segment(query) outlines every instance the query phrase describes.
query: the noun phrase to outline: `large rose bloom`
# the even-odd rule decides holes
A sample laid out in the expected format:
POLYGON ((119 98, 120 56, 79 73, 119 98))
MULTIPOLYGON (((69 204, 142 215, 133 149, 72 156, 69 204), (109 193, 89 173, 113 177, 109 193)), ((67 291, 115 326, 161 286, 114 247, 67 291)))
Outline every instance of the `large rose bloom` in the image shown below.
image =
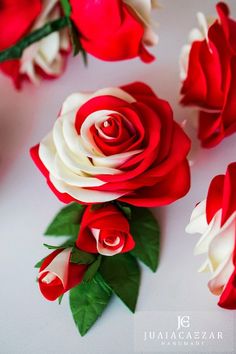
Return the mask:
POLYGON ((84 203, 104 202, 118 199, 139 206, 158 206, 170 203, 182 197, 188 192, 190 185, 189 165, 186 157, 190 148, 190 141, 181 128, 173 119, 173 113, 168 103, 157 97, 149 87, 142 83, 135 83, 119 88, 108 88, 99 90, 94 93, 75 93, 68 97, 63 104, 58 118, 55 123, 52 131, 44 138, 40 144, 31 149, 32 156, 36 164, 47 179, 49 185, 60 200, 67 203, 75 200, 84 203))
POLYGON ((230 309, 236 309, 236 218, 236 163, 232 163, 228 167, 226 175, 218 175, 212 181, 209 188, 207 199, 198 204, 193 211, 189 224, 185 230, 189 233, 200 233, 202 235, 195 248, 195 254, 207 254, 207 258, 201 267, 199 271, 211 271, 212 277, 208 285, 211 292, 219 297, 219 306, 230 309))
POLYGON ((79 32, 81 43, 84 49, 89 53, 100 59, 110 61, 129 59, 139 56, 145 62, 151 62, 154 58, 145 48, 146 45, 151 46, 157 44, 157 37, 152 29, 150 12, 157 2, 153 0, 87 0, 70 0, 72 11, 71 17, 79 32))
POLYGON ((222 141, 222 139, 236 131, 236 42, 235 38, 236 34, 236 22, 229 17, 229 10, 226 4, 220 3, 216 6, 219 18, 214 21, 207 20, 202 13, 197 14, 200 27, 192 30, 190 34, 190 43, 182 48, 181 61, 181 79, 183 80, 181 92, 182 96, 182 104, 196 106, 199 110, 199 126, 198 135, 204 147, 212 147, 222 141))
MULTIPOLYGON (((70 46, 69 35, 66 29, 59 32, 54 32, 28 47, 24 50, 21 58, 14 60, 8 60, 0 64, 1 71, 12 78, 16 88, 21 89, 23 80, 28 80, 34 84, 38 84, 41 77, 46 78, 56 78, 61 75, 64 70, 66 56, 70 51, 70 46)), ((31 6, 27 1, 12 1, 8 0, 1 10, 0 19, 3 18, 4 23, 8 21, 0 35, 0 50, 8 48, 15 44, 26 35, 33 31, 42 27, 47 23, 53 21, 61 16, 61 12, 60 5, 58 0, 49 0, 33 1, 31 6), (17 23, 17 30, 15 27, 17 23)))

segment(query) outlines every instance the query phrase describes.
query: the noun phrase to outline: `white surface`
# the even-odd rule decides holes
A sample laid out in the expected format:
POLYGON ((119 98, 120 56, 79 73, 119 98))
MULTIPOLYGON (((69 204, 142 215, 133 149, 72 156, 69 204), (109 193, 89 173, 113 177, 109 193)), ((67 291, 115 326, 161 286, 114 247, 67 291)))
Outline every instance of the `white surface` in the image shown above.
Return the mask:
MULTIPOLYGON (((213 15, 215 1, 197 0, 162 0, 163 9, 156 12, 156 18, 160 24, 158 31, 160 42, 155 51, 158 60, 150 65, 145 65, 139 59, 120 63, 106 63, 90 57, 88 69, 84 67, 80 58, 71 59, 63 77, 58 80, 44 83, 38 88, 27 85, 22 93, 15 92, 9 80, 1 75, 0 80, 0 153, 1 157, 0 182, 1 253, 0 258, 0 353, 5 354, 33 353, 60 354, 68 353, 73 354, 134 354, 133 337, 134 317, 119 300, 114 298, 102 317, 83 339, 79 336, 70 313, 67 295, 63 300, 61 305, 45 301, 39 291, 35 279, 37 272, 32 266, 48 252, 41 244, 47 240, 42 236, 45 228, 57 211, 63 206, 50 191, 43 178, 30 159, 28 153, 29 147, 38 142, 51 128, 61 104, 65 97, 74 91, 83 90, 92 90, 108 86, 114 86, 140 80, 152 86, 159 96, 169 100, 174 108, 176 120, 181 121, 188 117, 190 110, 178 106, 179 79, 178 58, 181 47, 186 41, 189 31, 196 23, 196 12, 200 10, 213 15)), ((192 188, 187 196, 173 205, 155 210, 162 228, 162 246, 160 267, 155 275, 142 266, 142 279, 137 311, 174 310, 204 310, 208 311, 216 309, 217 298, 210 294, 206 285, 209 276, 196 273, 202 261, 201 257, 193 257, 193 248, 199 237, 187 235, 184 230, 196 202, 204 199, 211 179, 216 174, 225 172, 227 164, 235 160, 236 144, 235 135, 224 141, 216 148, 209 150, 198 149, 195 155, 195 163, 192 169, 192 188)), ((236 2, 232 0, 227 1, 236 17, 236 2)), ((226 329, 229 312, 219 309, 224 312, 225 321, 221 325, 226 329)))

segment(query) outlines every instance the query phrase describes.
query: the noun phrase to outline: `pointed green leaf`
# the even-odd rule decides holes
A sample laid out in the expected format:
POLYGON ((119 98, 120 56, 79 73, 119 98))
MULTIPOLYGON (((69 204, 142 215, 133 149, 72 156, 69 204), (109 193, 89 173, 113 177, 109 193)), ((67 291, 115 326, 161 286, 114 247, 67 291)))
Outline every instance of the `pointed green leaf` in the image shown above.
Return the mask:
POLYGON ((64 294, 63 294, 59 296, 58 299, 58 304, 60 305, 62 301, 64 294))
POLYGON ((99 255, 95 262, 92 263, 87 270, 84 276, 83 281, 87 282, 91 281, 97 272, 100 266, 102 257, 100 256, 102 255, 99 255))
POLYGON ((83 282, 74 288, 70 290, 70 306, 73 317, 76 325, 81 335, 84 336, 96 321, 102 313, 106 307, 111 297, 112 293, 111 289, 107 286, 102 278, 99 274, 95 274, 97 275, 89 282, 83 282))
POLYGON ((140 282, 140 271, 139 266, 137 261, 134 257, 127 253, 108 257, 103 257, 102 260, 99 271, 103 277, 106 282, 116 294, 128 307, 133 313, 135 310, 138 294, 140 282))
POLYGON ((44 246, 49 249, 53 250, 62 249, 73 247, 75 246, 75 243, 69 239, 70 240, 65 241, 63 244, 59 245, 51 245, 44 243, 43 242, 43 246, 44 246))
POLYGON ((74 247, 71 254, 70 261, 71 263, 82 264, 90 264, 96 261, 96 256, 92 254, 82 251, 75 247, 74 247))
POLYGON ((135 241, 135 248, 130 252, 137 257, 154 272, 156 271, 158 265, 160 250, 160 230, 158 224, 156 220, 149 209, 145 208, 135 207, 132 206, 132 217, 130 221, 130 231, 135 241))
POLYGON ((45 257, 39 261, 35 264, 34 268, 40 268, 42 265, 46 257, 45 257))
POLYGON ((50 236, 71 236, 75 238, 78 234, 80 221, 84 210, 83 206, 77 203, 71 203, 60 211, 53 220, 45 232, 45 235, 50 236))

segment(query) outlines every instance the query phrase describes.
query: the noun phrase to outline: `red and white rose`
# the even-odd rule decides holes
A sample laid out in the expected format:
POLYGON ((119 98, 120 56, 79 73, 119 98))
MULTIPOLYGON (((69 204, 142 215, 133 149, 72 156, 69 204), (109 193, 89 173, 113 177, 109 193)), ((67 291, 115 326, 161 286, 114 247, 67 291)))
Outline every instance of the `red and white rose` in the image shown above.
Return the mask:
POLYGON ((146 85, 142 83, 135 83, 119 88, 108 88, 99 90, 94 93, 75 93, 68 97, 63 104, 58 118, 55 123, 52 131, 44 138, 40 144, 31 149, 32 158, 38 167, 45 176, 50 187, 60 200, 66 203, 73 201, 85 203, 99 203, 118 199, 137 206, 158 206, 170 203, 182 197, 188 192, 190 185, 190 176, 189 165, 186 157, 190 148, 190 141, 182 129, 173 119, 173 113, 169 104, 156 96, 154 92, 146 85))
MULTIPOLYGON (((0 69, 6 74, 12 78, 16 87, 21 88, 22 82, 26 79, 35 84, 39 83, 41 77, 50 78, 55 78, 61 75, 64 70, 66 56, 70 51, 70 43, 67 29, 59 32, 54 32, 37 42, 32 44, 24 50, 21 58, 16 60, 9 60, 0 64, 0 69)), ((5 25, 0 35, 0 51, 8 48, 15 44, 26 35, 52 21, 60 17, 61 13, 60 5, 58 0, 49 0, 33 1, 30 7, 27 1, 22 0, 17 2, 9 0, 5 0, 3 6, 3 10, 2 7, 0 17, 5 25)))
POLYGON ((102 60, 111 61, 121 60, 133 58, 139 56, 145 62, 149 62, 155 58, 146 50, 145 46, 152 46, 156 44, 158 39, 152 29, 151 12, 152 8, 157 5, 157 1, 151 0, 79 0, 70 0, 72 11, 71 17, 79 32, 81 43, 84 49, 89 53, 102 60))
POLYGON ((219 297, 219 306, 229 309, 236 309, 236 163, 233 163, 228 166, 226 175, 217 175, 212 181, 209 188, 207 199, 198 204, 195 208, 191 216, 190 222, 186 229, 187 233, 200 233, 202 235, 195 248, 195 254, 207 254, 207 258, 201 267, 199 271, 211 271, 212 277, 208 284, 210 291, 219 297))
POLYGON ((117 254, 131 251, 135 245, 132 235, 130 233, 130 227, 127 219, 119 209, 111 204, 103 204, 105 205, 95 209, 91 206, 86 207, 85 211, 82 218, 78 238, 76 242, 77 247, 82 250, 91 253, 98 253, 105 256, 112 256, 117 254))
POLYGON ((82 281, 84 274, 87 269, 87 265, 71 263, 70 259, 72 248, 57 249, 45 258, 39 271, 38 280, 40 290, 43 296, 48 300, 53 301, 66 292, 77 285, 82 281))
POLYGON ((182 96, 181 103, 184 105, 189 105, 196 106, 199 111, 199 121, 198 136, 201 141, 203 147, 212 147, 221 142, 227 136, 236 131, 236 61, 236 21, 229 17, 229 10, 226 4, 221 2, 216 5, 219 19, 213 20, 208 20, 202 13, 198 13, 199 29, 193 29, 190 34, 190 43, 183 47, 180 60, 182 85, 181 92, 182 96))

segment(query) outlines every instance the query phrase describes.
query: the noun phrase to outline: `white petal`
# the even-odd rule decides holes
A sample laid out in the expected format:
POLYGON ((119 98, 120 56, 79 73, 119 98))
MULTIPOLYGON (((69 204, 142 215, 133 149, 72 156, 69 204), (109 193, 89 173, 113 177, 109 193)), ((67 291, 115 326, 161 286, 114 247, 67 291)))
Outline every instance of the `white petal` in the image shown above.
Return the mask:
POLYGON ((46 23, 49 16, 51 12, 55 6, 58 2, 58 0, 46 0, 42 1, 42 10, 40 14, 37 18, 32 29, 37 29, 41 27, 46 23))
POLYGON ((121 252, 123 248, 124 245, 123 245, 117 249, 116 250, 112 250, 104 247, 103 246, 99 241, 100 230, 99 229, 91 228, 91 231, 96 241, 97 249, 99 253, 100 254, 106 256, 113 256, 121 252))
POLYGON ((76 113, 79 107, 81 106, 92 97, 90 93, 74 93, 67 97, 62 106, 61 110, 60 115, 63 115, 73 111, 75 114, 76 116, 76 113))
POLYGON ((184 45, 181 50, 179 64, 180 62, 180 78, 183 82, 185 80, 187 76, 189 60, 189 56, 191 48, 191 46, 189 45, 184 45))
POLYGON ((65 165, 75 173, 80 174, 81 171, 92 175, 93 176, 97 174, 116 174, 121 172, 115 169, 110 168, 93 166, 89 159, 85 156, 81 154, 82 155, 75 155, 68 147, 65 142, 62 129, 62 122, 59 117, 54 125, 53 132, 53 140, 58 154, 65 165))
POLYGON ((208 23, 206 17, 203 13, 199 12, 197 14, 197 18, 199 26, 203 34, 204 38, 208 38, 208 23))
MULTIPOLYGON (((40 272, 38 277, 41 278, 42 275, 48 272, 61 280, 62 283, 64 288, 66 287, 68 276, 68 266, 71 252, 72 248, 67 248, 60 252, 44 270, 40 272)), ((53 280, 53 276, 52 275, 51 280, 53 280)))
POLYGON ((49 172, 56 178, 70 185, 77 187, 93 187, 100 186, 105 184, 106 183, 96 178, 91 177, 87 176, 82 176, 74 173, 66 167, 60 159, 58 155, 56 155, 54 162, 54 168, 49 172))
POLYGON ((124 163, 133 156, 138 154, 142 152, 143 150, 139 149, 141 150, 135 150, 122 153, 109 156, 101 157, 95 157, 93 158, 93 162, 95 166, 100 166, 113 168, 117 168, 124 163))
POLYGON ((204 200, 198 204, 194 209, 190 218, 190 221, 185 230, 186 232, 191 234, 196 233, 203 233, 207 230, 208 226, 206 218, 206 200, 204 200))
POLYGON ((154 46, 158 44, 159 37, 158 36, 152 29, 149 25, 148 27, 146 27, 144 32, 143 39, 143 43, 148 46, 154 46))
POLYGON ((42 56, 48 64, 52 64, 52 63, 56 58, 60 50, 60 36, 59 32, 54 32, 49 35, 43 38, 40 42, 39 47, 39 51, 42 56))
POLYGON ((149 24, 150 22, 150 15, 152 8, 152 1, 150 0, 123 0, 123 2, 124 2, 131 7, 142 20, 145 24, 149 24))
POLYGON ((209 246, 208 256, 214 270, 223 262, 232 254, 234 248, 235 240, 235 232, 236 228, 235 221, 235 215, 234 218, 231 222, 227 222, 221 229, 220 224, 218 230, 212 230, 213 232, 212 233, 216 232, 216 235, 213 239, 209 246))
POLYGON ((61 112, 61 116, 62 115, 71 111, 77 110, 85 103, 90 99, 96 97, 106 95, 113 96, 121 99, 124 100, 129 103, 135 102, 136 100, 130 95, 123 90, 119 88, 105 88, 97 91, 93 93, 75 93, 69 96, 64 102, 62 106, 61 112))
POLYGON ((109 201, 117 199, 123 195, 122 193, 116 193, 100 191, 92 190, 76 187, 74 187, 54 178, 54 176, 50 175, 50 179, 51 181, 54 185, 57 190, 62 193, 67 193, 72 196, 72 197, 85 203, 95 203, 99 202, 100 203, 109 201))
POLYGON ((208 286, 211 292, 216 295, 220 295, 223 291, 225 286, 228 282, 234 270, 234 265, 232 259, 232 255, 230 255, 225 261, 220 264, 213 275, 213 278, 209 281, 208 286))

